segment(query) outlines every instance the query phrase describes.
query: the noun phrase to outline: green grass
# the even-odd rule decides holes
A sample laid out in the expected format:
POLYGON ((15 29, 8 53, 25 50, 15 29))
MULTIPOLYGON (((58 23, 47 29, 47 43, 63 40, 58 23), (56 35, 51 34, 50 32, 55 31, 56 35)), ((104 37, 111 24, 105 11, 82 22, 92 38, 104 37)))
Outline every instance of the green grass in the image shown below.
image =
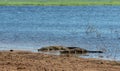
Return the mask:
POLYGON ((7 5, 8 6, 15 5, 19 5, 17 6, 22 5, 35 5, 48 6, 52 6, 56 5, 63 6, 72 6, 85 5, 120 5, 120 1, 118 0, 0 0, 0 5, 4 5, 2 6, 7 5))

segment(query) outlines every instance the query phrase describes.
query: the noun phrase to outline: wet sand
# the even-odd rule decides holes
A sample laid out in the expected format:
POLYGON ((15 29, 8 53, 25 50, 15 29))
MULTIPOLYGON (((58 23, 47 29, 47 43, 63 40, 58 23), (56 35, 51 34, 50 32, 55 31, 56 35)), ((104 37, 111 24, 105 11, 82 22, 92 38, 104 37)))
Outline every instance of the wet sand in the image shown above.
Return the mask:
POLYGON ((68 55, 62 55, 58 56, 54 55, 50 55, 38 53, 34 53, 29 51, 0 51, 0 71, 119 71, 120 69, 120 62, 110 61, 106 60, 90 59, 81 58, 75 57, 68 55))

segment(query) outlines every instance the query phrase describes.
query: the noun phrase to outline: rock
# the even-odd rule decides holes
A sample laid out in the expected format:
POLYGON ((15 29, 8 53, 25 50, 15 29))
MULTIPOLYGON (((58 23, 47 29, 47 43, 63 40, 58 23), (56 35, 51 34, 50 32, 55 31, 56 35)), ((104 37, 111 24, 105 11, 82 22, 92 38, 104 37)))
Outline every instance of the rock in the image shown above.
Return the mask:
POLYGON ((10 52, 11 52, 15 51, 11 49, 10 52))

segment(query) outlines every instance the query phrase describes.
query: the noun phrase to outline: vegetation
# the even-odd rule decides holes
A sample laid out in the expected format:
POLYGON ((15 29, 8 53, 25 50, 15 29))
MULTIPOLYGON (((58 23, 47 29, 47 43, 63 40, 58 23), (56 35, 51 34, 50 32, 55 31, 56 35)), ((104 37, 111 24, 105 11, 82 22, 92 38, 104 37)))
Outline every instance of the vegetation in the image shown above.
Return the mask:
POLYGON ((116 0, 0 0, 0 5, 37 5, 48 6, 52 6, 57 5, 64 6, 64 5, 68 6, 73 5, 71 6, 84 5, 120 5, 120 1, 116 0))

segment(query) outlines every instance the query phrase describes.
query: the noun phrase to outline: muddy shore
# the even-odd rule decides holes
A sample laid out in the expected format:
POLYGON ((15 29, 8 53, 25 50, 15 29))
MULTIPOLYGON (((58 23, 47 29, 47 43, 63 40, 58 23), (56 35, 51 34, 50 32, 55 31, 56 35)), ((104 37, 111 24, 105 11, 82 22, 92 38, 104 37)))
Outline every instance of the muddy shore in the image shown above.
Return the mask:
POLYGON ((29 51, 0 51, 0 71, 119 71, 120 69, 120 62, 110 61, 106 60, 90 59, 81 58, 75 57, 68 55, 62 55, 58 56, 54 55, 50 55, 38 53, 34 53, 29 51))

